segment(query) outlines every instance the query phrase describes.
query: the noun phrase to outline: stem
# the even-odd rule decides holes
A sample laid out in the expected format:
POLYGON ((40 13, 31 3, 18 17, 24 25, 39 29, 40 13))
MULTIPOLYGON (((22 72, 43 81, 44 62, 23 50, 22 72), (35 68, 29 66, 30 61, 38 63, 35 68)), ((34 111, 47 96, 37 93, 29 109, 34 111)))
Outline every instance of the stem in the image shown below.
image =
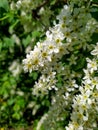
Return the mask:
POLYGON ((0 21, 2 21, 8 18, 10 16, 5 16, 1 18, 0 17, 0 21))

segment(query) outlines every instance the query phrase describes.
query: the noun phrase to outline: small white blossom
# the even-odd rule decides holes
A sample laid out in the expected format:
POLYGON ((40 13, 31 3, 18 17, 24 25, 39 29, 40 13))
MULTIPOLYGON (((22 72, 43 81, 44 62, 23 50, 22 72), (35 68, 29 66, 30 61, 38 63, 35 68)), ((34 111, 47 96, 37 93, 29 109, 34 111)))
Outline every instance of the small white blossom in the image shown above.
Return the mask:
POLYGON ((97 70, 97 64, 95 60, 91 60, 88 58, 86 58, 88 63, 87 66, 91 73, 92 73, 95 71, 93 70, 97 70))
POLYGON ((98 55, 98 42, 96 43, 97 45, 96 44, 95 49, 90 53, 93 55, 98 55))

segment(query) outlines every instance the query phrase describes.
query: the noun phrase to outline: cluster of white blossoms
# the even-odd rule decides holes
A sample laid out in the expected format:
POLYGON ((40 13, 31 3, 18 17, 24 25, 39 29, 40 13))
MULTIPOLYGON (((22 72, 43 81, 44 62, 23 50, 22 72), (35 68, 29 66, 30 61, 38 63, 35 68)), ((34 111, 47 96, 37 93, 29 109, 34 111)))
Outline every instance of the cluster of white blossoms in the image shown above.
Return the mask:
POLYGON ((22 9, 22 13, 21 11, 22 15, 24 15, 25 17, 26 13, 30 13, 31 10, 36 8, 38 5, 42 3, 42 0, 39 1, 35 0, 31 1, 33 0, 27 0, 29 1, 25 0, 18 0, 15 4, 15 1, 12 1, 10 5, 12 10, 14 10, 14 8, 17 9, 22 9))
POLYGON ((36 81, 33 89, 33 94, 37 95, 42 92, 43 94, 47 94, 49 92, 47 91, 53 89, 57 90, 57 87, 55 86, 56 82, 55 75, 57 74, 54 72, 48 72, 50 73, 46 76, 47 75, 42 75, 37 83, 36 81), (34 88, 35 88, 35 89, 34 90, 34 88))
MULTIPOLYGON (((55 10, 51 10, 51 2, 52 4, 51 0, 50 2, 47 0, 18 0, 14 1, 12 0, 10 3, 10 9, 15 12, 16 16, 21 23, 21 24, 23 27, 25 32, 31 32, 36 30, 39 31, 43 32, 45 30, 50 26, 50 21, 51 21, 50 19, 52 15, 53 17, 54 11, 55 10)), ((12 33, 13 31, 14 30, 9 31, 12 33)), ((56 2, 55 0, 55 2, 54 5, 56 2)))
MULTIPOLYGON (((35 45, 34 50, 30 51, 30 52, 23 61, 24 69, 27 72, 37 71, 41 73, 41 77, 39 79, 35 84, 33 88, 33 94, 39 95, 39 93, 46 94, 48 93, 48 91, 53 89, 56 90, 56 95, 53 96, 52 104, 47 115, 44 119, 42 117, 41 124, 43 120, 44 128, 48 130, 54 130, 58 128, 61 130, 64 130, 56 123, 65 120, 67 113, 73 109, 71 116, 71 120, 65 130, 93 130, 93 128, 97 128, 96 117, 97 112, 98 114, 98 107, 97 109, 98 101, 98 93, 97 95, 98 87, 98 78, 94 75, 98 68, 98 64, 96 61, 98 57, 98 43, 95 50, 90 53, 97 57, 93 59, 87 58, 84 56, 87 61, 87 69, 84 70, 85 75, 82 82, 82 85, 78 85, 76 78, 81 79, 82 75, 81 72, 75 72, 73 65, 76 66, 77 64, 77 61, 81 55, 81 50, 85 52, 86 51, 88 52, 92 50, 94 46, 91 42, 92 41, 91 36, 96 31, 96 27, 98 27, 98 23, 96 21, 92 16, 90 12, 91 12, 90 4, 91 0, 81 0, 83 1, 75 0, 69 0, 69 4, 65 5, 61 12, 57 17, 57 19, 60 22, 54 24, 54 27, 50 28, 46 33, 46 38, 43 42, 39 42, 35 45), (57 84, 61 81, 60 85, 57 84)), ((37 128, 40 129, 41 125, 37 128)))
POLYGON ((94 128, 98 128, 98 76, 96 76, 96 73, 98 69, 98 48, 96 48, 98 47, 98 43, 97 43, 97 47, 95 46, 95 49, 90 53, 96 56, 91 60, 87 58, 87 69, 84 70, 85 75, 82 81, 82 85, 79 88, 80 94, 75 96, 74 100, 73 98, 73 103, 72 108, 73 106, 73 111, 71 115, 71 119, 72 121, 70 122, 68 127, 66 127, 66 130, 94 130, 94 128))
MULTIPOLYGON (((34 70, 36 70, 40 72, 45 75, 49 75, 47 74, 52 71, 56 73, 58 70, 58 68, 56 67, 58 63, 64 55, 69 54, 74 51, 74 46, 77 46, 78 49, 82 48, 87 49, 92 49, 92 45, 88 45, 90 44, 86 43, 91 41, 91 36, 95 30, 96 28, 96 21, 91 17, 89 6, 86 9, 84 5, 81 6, 81 8, 79 7, 76 8, 70 5, 65 5, 61 12, 57 18, 58 20, 59 18, 59 23, 54 25, 54 27, 49 29, 50 30, 46 32, 46 39, 42 42, 38 42, 36 46, 35 44, 34 50, 27 54, 26 59, 23 60, 24 68, 25 71, 27 72, 27 71, 31 72, 34 70)), ((46 76, 45 77, 44 75, 44 81, 46 76)), ((43 89, 41 86, 40 89, 43 89)), ((74 56, 73 54, 72 59, 74 56)), ((62 66, 61 69, 63 69, 62 66)), ((48 88, 46 87, 45 87, 46 89, 48 88)), ((75 59, 76 61, 76 58, 75 59)))

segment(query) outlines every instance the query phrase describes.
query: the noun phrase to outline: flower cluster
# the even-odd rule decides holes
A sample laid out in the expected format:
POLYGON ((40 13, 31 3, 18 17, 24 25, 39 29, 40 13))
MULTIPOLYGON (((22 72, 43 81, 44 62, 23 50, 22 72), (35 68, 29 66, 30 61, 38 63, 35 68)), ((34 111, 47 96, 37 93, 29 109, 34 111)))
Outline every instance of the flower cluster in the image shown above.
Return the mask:
POLYGON ((91 10, 90 5, 91 0, 87 1, 87 0, 78 1, 78 0, 69 1, 68 5, 65 5, 61 12, 57 17, 57 24, 55 21, 54 27, 50 28, 46 33, 46 38, 43 42, 39 42, 35 45, 34 50, 29 53, 23 61, 24 69, 27 72, 31 72, 35 70, 40 72, 41 76, 34 86, 33 90, 33 94, 39 95, 39 92, 47 95, 48 91, 54 89, 56 94, 52 97, 52 103, 48 113, 43 120, 43 116, 39 124, 43 124, 44 128, 48 130, 54 130, 59 128, 63 130, 62 126, 58 123, 63 121, 70 116, 69 111, 73 110, 71 116, 71 120, 65 130, 93 130, 93 128, 97 128, 96 118, 96 113, 98 113, 97 109, 98 101, 98 96, 97 92, 98 88, 98 78, 94 75, 98 68, 97 58, 98 44, 96 48, 90 53, 97 56, 93 59, 87 58, 83 55, 79 53, 84 52, 90 52, 94 46, 91 42, 91 36, 95 31, 98 23, 96 21, 92 16, 90 12, 91 10), (84 57, 83 61, 87 60, 87 69, 84 69, 85 77, 84 75, 83 81, 78 80, 83 76, 83 68, 77 62, 81 55, 84 57), (75 71, 76 65, 81 71, 75 71), (82 81, 82 85, 80 85, 81 83, 82 81))
POLYGON ((27 54, 27 55, 26 59, 23 60, 24 66, 25 64, 24 68, 26 72, 27 71, 32 72, 32 70, 38 70, 42 72, 45 71, 45 72, 50 70, 48 69, 52 67, 50 66, 54 66, 52 65, 55 64, 58 60, 59 59, 63 56, 62 55, 66 54, 66 52, 69 53, 66 51, 65 50, 67 46, 60 41, 64 40, 64 36, 63 34, 58 27, 59 26, 55 26, 54 29, 51 29, 52 34, 51 32, 50 34, 50 31, 46 32, 46 35, 47 37, 45 41, 41 43, 39 41, 37 44, 34 48, 34 50, 29 53, 31 54, 27 54))
POLYGON ((98 124, 97 122, 98 116, 97 118, 98 110, 98 76, 95 75, 95 71, 96 72, 98 68, 98 62, 97 64, 98 57, 98 53, 97 55, 96 50, 98 51, 95 46, 95 48, 91 53, 96 56, 91 60, 87 58, 87 68, 88 69, 84 70, 85 75, 82 81, 82 86, 79 87, 80 94, 75 96, 74 100, 73 98, 73 103, 72 108, 73 106, 73 111, 71 115, 71 118, 72 122, 70 122, 68 127, 66 127, 66 130, 93 130, 94 128, 98 128, 98 124))
POLYGON ((37 83, 36 81, 33 89, 33 94, 38 95, 40 93, 47 94, 48 92, 48 90, 55 89, 53 90, 57 90, 57 87, 55 86, 56 82, 55 75, 57 73, 53 72, 49 72, 49 74, 47 75, 42 75, 37 83))
MULTIPOLYGON (((89 7, 89 5, 87 10, 82 4, 81 8, 72 8, 72 6, 65 5, 60 14, 57 18, 59 21, 59 23, 54 25, 54 27, 52 28, 50 28, 50 30, 46 32, 46 39, 42 42, 38 42, 33 51, 30 51, 30 52, 23 61, 24 67, 24 69, 27 73, 27 71, 31 72, 34 70, 40 71, 43 74, 47 74, 51 71, 58 71, 58 70, 55 66, 56 64, 56 67, 58 63, 64 55, 70 54, 70 52, 74 52, 74 48, 76 45, 79 50, 80 48, 87 49, 92 49, 92 46, 86 43, 91 41, 91 36, 95 30, 96 26, 96 22, 91 16, 89 7)), ((74 55, 72 55, 71 57, 73 60, 74 55)), ((74 62, 70 64, 75 64, 75 61, 72 61, 74 62)), ((74 60, 78 59, 75 56, 74 60)), ((39 88, 42 89, 42 87, 39 88)))
POLYGON ((49 2, 46 0, 39 0, 41 1, 37 0, 18 0, 16 1, 11 1, 10 6, 10 8, 13 12, 14 10, 16 15, 16 11, 19 19, 19 22, 20 20, 22 26, 23 26, 25 32, 32 32, 33 29, 33 31, 37 30, 42 32, 43 31, 50 26, 50 21, 51 21, 50 17, 54 14, 54 10, 52 10, 48 7, 51 7, 51 2, 49 2))

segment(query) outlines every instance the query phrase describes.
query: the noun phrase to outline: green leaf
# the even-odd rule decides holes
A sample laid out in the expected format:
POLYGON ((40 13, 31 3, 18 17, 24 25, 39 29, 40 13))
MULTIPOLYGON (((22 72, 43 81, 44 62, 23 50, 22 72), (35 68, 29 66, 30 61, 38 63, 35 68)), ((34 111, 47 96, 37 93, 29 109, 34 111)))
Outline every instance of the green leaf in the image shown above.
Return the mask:
POLYGON ((9 7, 8 0, 0 0, 0 7, 4 8, 7 12, 9 9, 9 7))
POLYGON ((31 40, 31 38, 29 34, 24 40, 23 38, 23 42, 22 40, 24 46, 26 47, 30 44, 31 40))
POLYGON ((32 35, 34 38, 39 37, 40 37, 41 33, 42 32, 37 31, 33 31, 32 35))
POLYGON ((10 86, 10 85, 9 81, 5 81, 3 84, 4 89, 5 88, 9 88, 10 86))
POLYGON ((54 5, 56 2, 56 0, 52 0, 50 4, 50 5, 54 5))
POLYGON ((20 106, 17 104, 15 104, 13 108, 14 111, 19 111, 20 110, 20 106))
POLYGON ((10 38, 6 37, 4 39, 4 43, 5 47, 13 47, 14 45, 14 40, 10 38))
POLYGON ((20 119, 21 115, 17 112, 13 114, 12 117, 18 120, 20 119))
POLYGON ((15 99, 14 98, 10 98, 7 103, 9 104, 7 105, 12 105, 15 101, 15 99))
POLYGON ((37 80, 38 74, 37 72, 32 72, 34 73, 30 73, 29 75, 33 80, 37 80))
POLYGON ((25 100, 21 98, 19 98, 19 101, 18 99, 17 103, 22 109, 25 105, 25 100))

